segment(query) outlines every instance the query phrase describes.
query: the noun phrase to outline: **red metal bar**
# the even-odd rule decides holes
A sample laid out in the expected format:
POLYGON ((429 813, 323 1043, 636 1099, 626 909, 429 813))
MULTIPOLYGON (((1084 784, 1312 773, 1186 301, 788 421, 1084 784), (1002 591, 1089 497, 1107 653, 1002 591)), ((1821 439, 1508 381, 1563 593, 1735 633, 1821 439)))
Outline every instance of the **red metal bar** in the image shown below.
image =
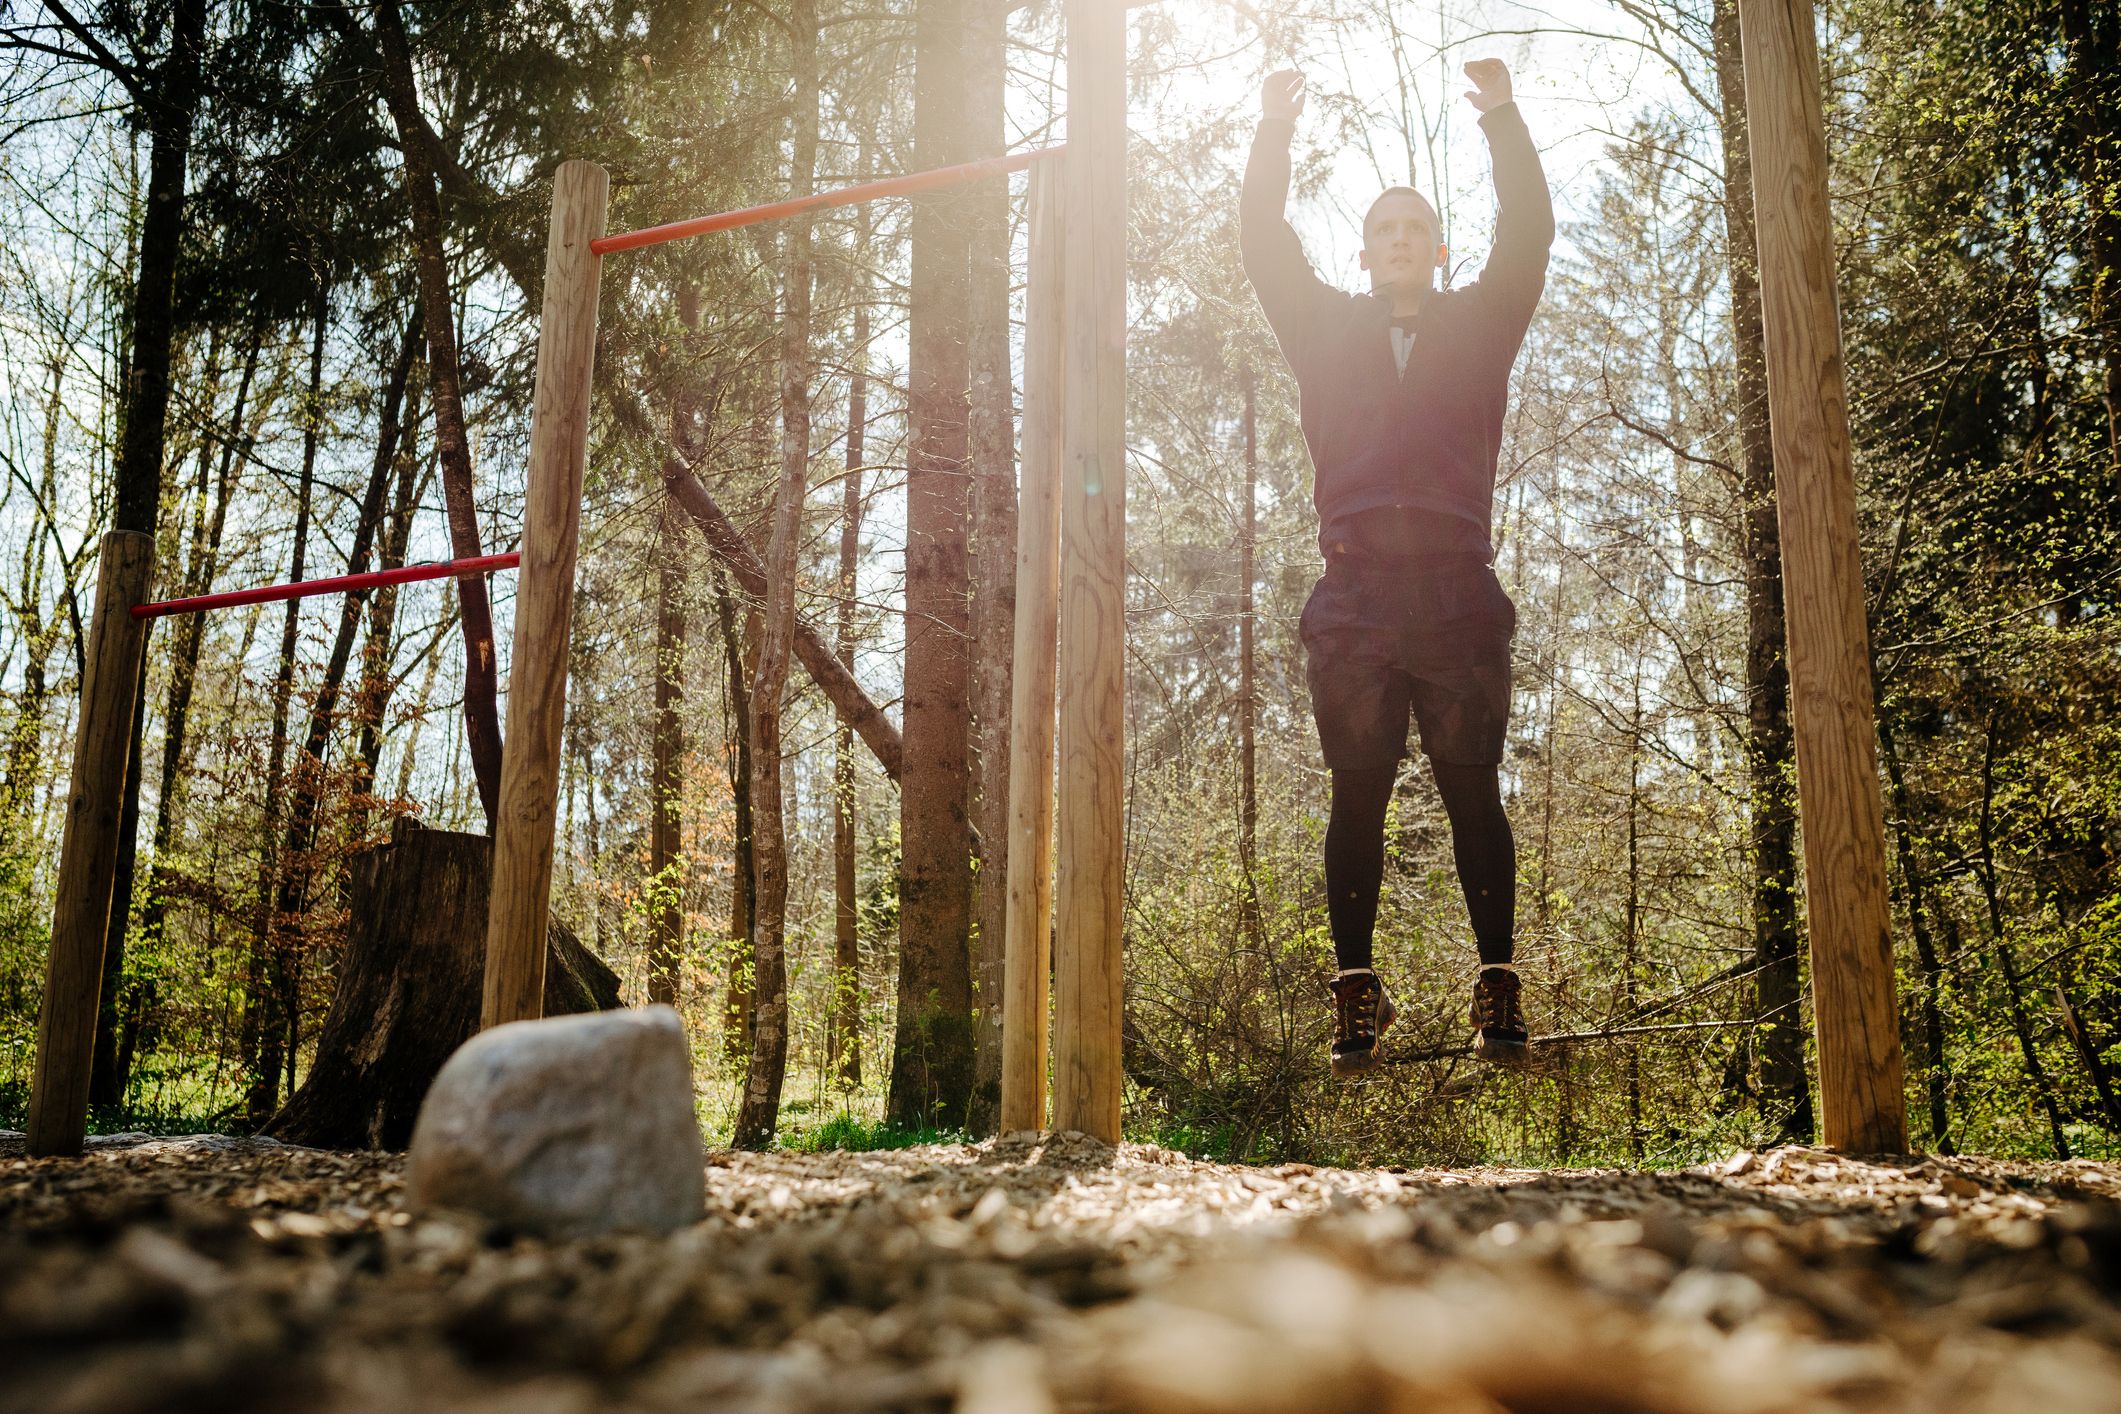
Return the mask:
POLYGON ((511 552, 452 561, 430 562, 383 570, 137 605, 130 610, 135 619, 146 619, 257 603, 281 601, 421 581, 463 576, 517 567, 520 553, 511 552))
POLYGON ((601 237, 590 242, 591 250, 601 256, 798 214, 805 211, 849 205, 894 195, 908 195, 989 176, 1026 169, 1038 160, 1063 154, 1066 144, 1058 145, 867 183, 793 199, 601 237))

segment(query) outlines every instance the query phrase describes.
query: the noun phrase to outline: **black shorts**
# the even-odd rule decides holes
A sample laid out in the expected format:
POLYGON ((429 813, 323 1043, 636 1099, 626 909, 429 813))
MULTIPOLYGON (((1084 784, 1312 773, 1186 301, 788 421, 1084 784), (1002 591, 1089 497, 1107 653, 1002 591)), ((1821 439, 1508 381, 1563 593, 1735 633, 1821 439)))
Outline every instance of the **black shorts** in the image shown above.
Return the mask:
POLYGON ((1502 758, 1511 698, 1510 653, 1517 613, 1490 565, 1470 555, 1409 562, 1367 559, 1336 552, 1307 602, 1300 622, 1312 705, 1326 764, 1334 770, 1393 766, 1405 755, 1409 719, 1418 725, 1422 749, 1433 763, 1495 766, 1502 758))

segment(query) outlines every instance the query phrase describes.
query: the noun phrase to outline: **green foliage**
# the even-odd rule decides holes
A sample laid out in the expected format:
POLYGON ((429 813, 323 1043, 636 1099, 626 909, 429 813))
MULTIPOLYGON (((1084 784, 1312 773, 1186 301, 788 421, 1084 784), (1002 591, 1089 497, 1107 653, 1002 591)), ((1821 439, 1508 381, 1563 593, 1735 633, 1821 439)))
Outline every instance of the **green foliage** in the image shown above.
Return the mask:
POLYGON ((968 1137, 960 1131, 947 1131, 929 1127, 906 1128, 884 1120, 870 1120, 841 1109, 813 1125, 790 1122, 784 1124, 778 1138, 779 1147, 793 1152, 860 1151, 894 1150, 932 1144, 962 1143, 968 1137))
POLYGON ((0 835, 0 1127, 19 1128, 27 1110, 28 1078, 33 1074, 38 1012, 49 940, 49 918, 47 901, 34 886, 34 861, 7 835, 0 835))

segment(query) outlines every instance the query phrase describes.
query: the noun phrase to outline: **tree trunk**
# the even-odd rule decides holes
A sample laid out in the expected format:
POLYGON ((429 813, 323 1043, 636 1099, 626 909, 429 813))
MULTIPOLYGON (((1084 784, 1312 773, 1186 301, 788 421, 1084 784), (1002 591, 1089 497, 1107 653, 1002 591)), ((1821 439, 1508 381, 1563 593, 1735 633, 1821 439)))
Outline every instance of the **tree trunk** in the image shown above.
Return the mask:
POLYGON ((676 508, 666 503, 658 546, 657 634, 654 675, 654 712, 649 790, 651 816, 649 834, 649 995, 651 1002, 675 1005, 680 997, 682 920, 681 809, 683 734, 679 711, 683 690, 685 623, 682 567, 675 544, 678 529, 676 508))
POLYGON ((2116 154, 2111 118, 2121 84, 2121 39, 2111 10, 2087 0, 2062 0, 2061 26, 2068 55, 2069 107, 2065 119, 2074 135, 2078 185, 2084 196, 2084 260, 2078 276, 2086 288, 2086 317, 2102 362, 2101 396, 2106 416, 2109 461, 2121 467, 2121 155, 2116 154), (2103 28, 2099 12, 2106 9, 2103 28))
MULTIPOLYGON (((812 264, 810 216, 801 213, 786 223, 779 395, 782 428, 781 468, 767 557, 767 593, 762 608, 761 648, 753 681, 752 720, 755 1022, 750 1064, 731 1142, 738 1148, 765 1148, 775 1135, 788 1049, 787 971, 785 954, 788 876, 783 807, 782 698, 788 681, 795 627, 795 594, 808 484, 810 420, 812 264)), ((819 114, 816 0, 791 0, 788 25, 794 97, 790 196, 809 196, 814 186, 819 114)))
MULTIPOLYGON (((1641 665, 1637 659, 1629 723, 1630 779, 1626 826, 1626 891, 1624 899, 1622 997, 1626 1015, 1634 1016, 1639 1008, 1638 987, 1640 948, 1641 881, 1639 841, 1642 747, 1641 665)), ((1631 1161, 1639 1167, 1643 1158, 1643 1117, 1640 1048, 1630 1040, 1623 1051, 1628 1119, 1628 1142, 1631 1161)))
MULTIPOLYGON (((421 728, 427 716, 441 660, 439 636, 424 652, 425 665, 421 685, 410 714, 410 725, 405 746, 400 758, 396 797, 402 800, 410 798, 413 771, 417 761, 417 751, 421 728)), ((446 633, 452 626, 446 617, 440 633, 446 633)))
MULTIPOLYGON (((422 1100, 443 1061, 478 1029, 493 845, 488 836, 424 829, 406 817, 396 822, 390 844, 366 850, 351 862, 349 903, 350 925, 331 1004, 306 1081, 263 1131, 287 1142, 334 1149, 404 1149, 422 1100)), ((618 977, 555 919, 549 925, 544 1014, 561 1016, 619 1006, 618 977)))
MULTIPOLYGON (((200 94, 207 25, 205 0, 179 0, 171 17, 171 44, 153 79, 153 100, 138 110, 150 134, 149 170, 130 307, 112 501, 112 528, 155 534, 159 514, 174 332, 174 292, 182 239, 189 152, 200 94)), ((104 998, 99 1014, 97 1051, 103 1052, 107 1076, 114 1056, 105 1050, 123 956, 136 868, 148 638, 143 637, 138 702, 130 730, 111 909, 105 925, 104 998)))
POLYGON ((1724 202, 1738 405, 1747 613, 1746 687, 1748 708, 1746 755, 1751 798, 1752 910, 1762 1093, 1779 1113, 1771 1117, 1785 1138, 1806 1140, 1813 1127, 1801 1015, 1801 951, 1797 925, 1796 800, 1782 578, 1744 81, 1736 0, 1716 0, 1712 31, 1722 106, 1720 118, 1724 151, 1724 202))
POLYGON ((1931 932, 1924 874, 1914 841, 1911 803, 1889 713, 1880 713, 1878 732, 1892 805, 1896 852, 1904 885, 1909 922, 1921 972, 1921 992, 1923 1069, 1933 1148, 1944 1155, 1954 1153, 1948 1106, 1950 1075, 1940 994, 1945 971, 1931 932))
MULTIPOLYGON (((682 959, 684 881, 682 875, 682 764, 684 741, 679 708, 683 696, 685 636, 684 568, 678 556, 680 512, 675 500, 666 497, 658 541, 658 632, 651 772, 651 831, 650 1000, 676 1005, 683 988, 682 959)), ((673 393, 669 418, 672 460, 692 433, 697 396, 691 384, 681 384, 673 393)), ((699 332, 698 286, 689 280, 680 283, 676 301, 681 324, 693 336, 699 332)))
MULTIPOLYGON (((264 790, 257 905, 246 985, 241 1037, 246 1079, 245 1113, 251 1126, 262 1126, 278 1108, 284 1016, 280 1009, 284 971, 280 919, 276 912, 279 870, 285 865, 278 855, 281 803, 301 601, 286 602, 272 698, 271 734, 264 790)), ((297 582, 304 577, 313 491, 326 312, 321 296, 314 313, 308 403, 305 412, 304 447, 288 579, 297 582)))
MULTIPOLYGON (((332 648, 313 697, 304 738, 291 775, 293 799, 277 868, 278 882, 273 916, 277 932, 275 976, 283 994, 278 1005, 286 1035, 282 1062, 288 1073, 290 1093, 299 1038, 301 972, 308 954, 286 930, 309 912, 309 889, 318 871, 315 853, 328 779, 326 761, 340 693, 360 629, 367 590, 342 595, 339 621, 332 648)), ((391 447, 379 445, 362 501, 345 573, 364 573, 383 517, 392 466, 391 447)))
MULTIPOLYGON (((968 444, 978 576, 972 600, 977 766, 971 777, 970 808, 980 846, 977 892, 975 975, 979 1022, 975 1035, 974 1084, 967 1128, 976 1137, 994 1132, 1000 1109, 1009 819, 1009 773, 1017 550, 1017 497, 1010 311, 1011 272, 1010 197, 1006 181, 983 181, 966 192, 975 222, 968 235, 968 444)), ((969 0, 972 21, 968 59, 972 120, 977 135, 968 159, 1000 156, 1005 146, 1006 5, 1003 0, 969 0)))
POLYGON ((2063 1027, 2099 1099, 2101 1116, 2109 1135, 2121 1135, 2121 1096, 2117 1096, 2115 1085, 2098 1046, 2091 1036, 2065 982, 2057 981, 2055 995, 2063 1027))
POLYGON ((185 206, 188 160, 200 90, 208 11, 206 0, 179 0, 171 16, 171 47, 155 76, 154 103, 142 107, 150 139, 148 184, 141 219, 137 270, 126 321, 129 338, 114 481, 113 528, 154 533, 159 512, 174 329, 173 306, 185 206))
MULTIPOLYGON (((462 403, 461 372, 439 196, 423 133, 410 48, 396 3, 383 3, 375 9, 377 46, 382 57, 384 96, 400 138, 401 172, 410 209, 426 336, 436 441, 453 557, 470 558, 482 554, 469 442, 462 403)), ((502 745, 497 705, 497 662, 490 603, 484 578, 459 580, 460 619, 466 650, 464 708, 467 737, 475 781, 490 829, 497 809, 502 745)))
MULTIPOLYGON (((392 569, 404 566, 422 481, 416 439, 419 418, 419 386, 411 377, 423 343, 420 315, 416 309, 407 327, 392 381, 399 398, 387 400, 378 440, 379 458, 387 451, 397 477, 377 559, 379 569, 392 569)), ((372 793, 383 745, 383 722, 395 681, 390 671, 396 646, 398 586, 380 586, 370 604, 367 640, 363 648, 361 677, 354 706, 358 760, 354 789, 357 794, 372 793)))
POLYGON ((140 825, 139 782, 143 774, 146 703, 149 680, 149 657, 144 644, 134 690, 135 709, 127 750, 126 782, 121 813, 110 910, 105 923, 104 952, 96 1023, 91 1050, 91 1103, 114 1104, 122 1098, 125 1082, 118 1070, 120 1024, 119 1001, 138 865, 137 845, 140 825))
MULTIPOLYGON (((0 776, 0 841, 12 849, 22 845, 15 829, 27 823, 36 789, 35 782, 42 776, 44 727, 50 695, 49 662, 68 618, 63 609, 46 618, 41 609, 47 559, 46 540, 42 533, 29 536, 21 561, 16 597, 25 652, 16 712, 8 730, 4 776, 0 776)), ((62 353, 49 361, 50 385, 44 403, 42 450, 37 500, 47 509, 57 504, 60 433, 66 406, 64 390, 68 359, 62 353)), ((208 459, 203 442, 200 461, 202 511, 206 492, 203 482, 208 459)), ((62 553, 59 569, 63 583, 70 575, 62 553)), ((209 370, 215 368, 218 340, 208 358, 209 370)), ((209 371, 209 387, 217 381, 218 372, 209 371)))
MULTIPOLYGON (((909 307, 907 538, 905 565, 904 727, 906 756, 901 777, 900 950, 896 1023, 886 1116, 907 1128, 964 1126, 973 1080, 973 1002, 970 957, 972 832, 967 811, 970 702, 967 525, 967 232, 971 224, 965 188, 916 197, 912 214, 909 307)), ((969 131, 965 57, 967 0, 915 0, 915 164, 923 170, 963 162, 969 131)))
POLYGON ((1982 778, 1982 797, 1978 820, 1978 848, 1977 871, 1983 893, 1992 938, 2005 987, 2006 1010, 2036 1097, 2048 1120, 2057 1160, 2068 1160, 2072 1155, 2056 1093, 2041 1060, 2024 998, 2024 986, 2013 948, 2007 940, 1993 850, 1993 816, 1997 738, 1994 718, 1990 719, 1986 737, 1982 778))
MULTIPOLYGON (((354 536, 348 551, 345 574, 365 573, 379 533, 390 543, 386 514, 395 458, 398 409, 410 363, 410 349, 394 371, 378 445, 360 506, 354 536)), ((340 597, 341 616, 327 665, 314 697, 298 770, 312 770, 322 762, 337 702, 370 590, 357 590, 340 597)), ((316 792, 313 780, 298 787, 298 813, 304 801, 313 809, 316 792)))
MULTIPOLYGON (((141 940, 150 946, 161 937, 167 912, 167 854, 175 829, 178 778, 185 757, 190 707, 205 628, 204 614, 184 615, 174 627, 156 819, 151 836, 151 866, 138 932, 141 940)), ((255 330, 244 361, 212 492, 206 483, 210 443, 202 443, 199 459, 200 477, 182 598, 206 593, 214 582, 228 509, 241 460, 237 450, 244 445, 243 416, 262 340, 255 330)), ((145 998, 119 995, 125 943, 120 932, 107 947, 104 1014, 99 1020, 91 1094, 92 1107, 117 1105, 128 1088, 140 1010, 145 998)), ((209 389, 218 380, 218 373, 208 372, 209 389)), ((113 927, 121 921, 114 908, 113 927)))
POLYGON ((1243 414, 1244 498, 1240 522, 1239 650, 1240 656, 1238 715, 1240 768, 1239 861, 1243 876, 1240 909, 1241 933, 1246 944, 1256 947, 1260 944, 1260 912, 1255 870, 1257 817, 1255 655, 1257 502, 1256 387, 1253 373, 1248 368, 1243 377, 1243 414))
MULTIPOLYGON (((835 962, 827 1032, 827 1064, 845 1087, 856 1087, 861 1081, 860 1028, 862 997, 858 920, 853 733, 842 718, 835 734, 834 814, 835 962)), ((838 585, 836 655, 851 677, 854 663, 854 618, 862 512, 863 463, 868 413, 867 359, 870 336, 866 264, 861 265, 855 289, 838 585)), ((865 203, 858 211, 857 262, 866 262, 869 253, 870 209, 865 203)), ((863 149, 861 170, 865 180, 870 169, 867 148, 863 149)))
POLYGON ((723 1009, 723 1053, 728 1060, 746 1062, 751 1052, 753 1007, 749 949, 754 917, 750 706, 745 635, 739 627, 736 603, 721 574, 715 575, 717 613, 726 656, 731 741, 727 750, 733 806, 733 843, 731 911, 727 932, 729 951, 723 1009))

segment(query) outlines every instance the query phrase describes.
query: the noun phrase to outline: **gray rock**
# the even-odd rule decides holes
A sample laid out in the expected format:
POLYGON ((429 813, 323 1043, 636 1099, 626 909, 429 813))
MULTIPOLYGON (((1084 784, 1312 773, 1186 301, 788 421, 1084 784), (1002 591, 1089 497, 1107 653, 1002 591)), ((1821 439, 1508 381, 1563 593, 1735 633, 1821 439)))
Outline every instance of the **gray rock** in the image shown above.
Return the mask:
POLYGON ((513 1227, 560 1238, 616 1230, 672 1231, 702 1219, 704 1204, 704 1154, 694 1112, 689 1052, 679 1015, 667 1005, 512 1023, 476 1035, 448 1057, 424 1102, 413 1131, 406 1182, 409 1207, 464 1209, 513 1227))

